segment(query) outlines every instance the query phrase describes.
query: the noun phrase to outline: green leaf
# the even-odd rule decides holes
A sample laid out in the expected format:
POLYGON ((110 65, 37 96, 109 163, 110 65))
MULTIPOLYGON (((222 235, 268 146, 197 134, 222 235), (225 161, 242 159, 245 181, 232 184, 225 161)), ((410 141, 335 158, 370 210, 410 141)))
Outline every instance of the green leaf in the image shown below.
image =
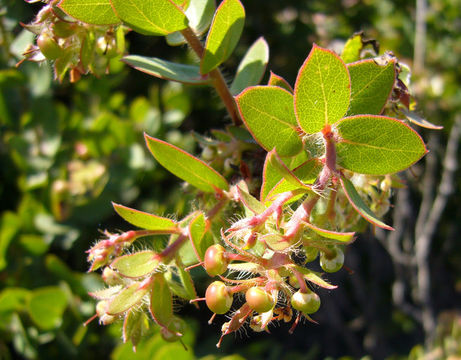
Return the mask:
POLYGON ((377 218, 376 216, 363 200, 358 193, 351 181, 346 178, 341 176, 340 182, 345 193, 350 203, 361 216, 372 224, 387 230, 394 230, 393 228, 387 225, 377 218))
POLYGON ((337 288, 337 286, 331 284, 324 280, 319 273, 312 271, 301 266, 294 266, 294 267, 298 272, 302 273, 304 278, 308 281, 313 283, 323 288, 332 290, 337 288))
POLYGON ((414 130, 399 120, 383 116, 362 115, 345 118, 336 124, 338 138, 336 146, 337 156, 337 163, 342 167, 351 171, 365 174, 382 175, 402 171, 418 161, 427 151, 422 139, 414 130))
POLYGON ((377 64, 374 60, 370 59, 347 65, 351 80, 351 95, 350 106, 346 115, 371 114, 377 115, 381 113, 393 89, 396 75, 395 70, 395 59, 389 61, 384 65, 377 64))
POLYGON ((346 64, 354 62, 360 60, 360 55, 362 48, 363 50, 362 34, 360 32, 359 34, 355 34, 351 37, 349 38, 345 44, 341 54, 341 57, 346 64))
POLYGON ((350 96, 350 78, 346 67, 343 61, 332 51, 321 48, 314 44, 312 50, 299 71, 296 82, 294 94, 296 118, 300 126, 306 133, 310 134, 318 132, 327 124, 333 124, 342 118, 346 113, 349 106, 350 96))
POLYGON ((191 300, 197 298, 197 296, 192 278, 191 277, 190 273, 184 270, 184 265, 179 263, 177 267, 169 268, 169 271, 164 274, 165 279, 169 285, 170 289, 175 295, 179 297, 187 300, 191 300))
POLYGON ((57 328, 61 325, 63 314, 68 302, 66 294, 63 290, 58 287, 42 287, 31 292, 27 306, 28 313, 36 325, 43 330, 51 330, 57 328))
POLYGON ((106 312, 110 315, 116 315, 120 314, 133 307, 141 303, 143 298, 150 290, 150 286, 141 286, 141 283, 136 282, 130 285, 118 293, 109 303, 106 312))
POLYGON ((122 286, 121 285, 118 285, 92 292, 89 293, 89 295, 96 299, 101 300, 106 300, 111 299, 111 298, 122 290, 122 286))
POLYGON ((238 94, 246 88, 250 86, 258 85, 262 78, 266 69, 267 64, 269 60, 269 47, 266 41, 262 36, 259 39, 255 41, 245 54, 238 67, 236 75, 230 88, 231 93, 234 95, 238 94))
POLYGON ((165 279, 163 274, 155 274, 153 278, 152 288, 149 308, 152 316, 156 323, 163 327, 167 327, 173 319, 173 307, 172 305, 173 301, 171 292, 167 282, 165 279))
POLYGON ((421 117, 417 114, 415 112, 407 110, 403 107, 399 109, 411 123, 419 126, 433 130, 438 130, 443 129, 443 126, 440 126, 433 124, 425 119, 421 117))
POLYGON ((354 239, 355 232, 337 232, 329 230, 319 228, 312 224, 308 222, 305 222, 304 225, 306 226, 314 232, 322 237, 329 239, 334 240, 341 243, 348 243, 353 241, 354 239))
POLYGON ((115 13, 111 5, 110 0, 61 0, 57 6, 68 15, 75 19, 88 24, 97 25, 111 25, 120 23, 120 20, 115 13))
MULTIPOLYGON (((215 11, 215 0, 191 0, 189 5, 185 13, 189 21, 189 27, 199 36, 203 35, 205 31, 209 28, 215 11)), ((167 43, 172 46, 176 46, 184 44, 186 42, 184 38, 180 32, 174 32, 166 36, 167 43)))
POLYGON ((20 228, 21 220, 19 216, 12 212, 6 211, 1 215, 0 222, 0 271, 4 269, 7 265, 7 252, 9 245, 16 235, 20 228))
MULTIPOLYGON (((318 159, 311 159, 300 165, 300 166, 293 170, 293 174, 300 180, 305 184, 313 184, 317 178, 323 166, 318 159)), ((292 183, 283 178, 269 191, 266 198, 269 199, 273 198, 273 196, 281 193, 289 191, 293 191, 300 188, 292 183)), ((289 200, 291 202, 298 200, 304 194, 300 194, 289 200)), ((308 191, 308 189, 305 190, 308 191)))
POLYGON ((205 247, 203 242, 204 236, 206 232, 206 223, 205 214, 201 213, 191 221, 189 225, 189 236, 195 250, 201 262, 204 257, 206 251, 206 247, 205 247))
POLYGON ((7 287, 0 292, 0 314, 15 312, 18 312, 23 310, 27 304, 28 299, 30 295, 30 291, 28 289, 16 287, 7 287))
POLYGON ((156 160, 169 171, 178 177, 205 192, 215 192, 221 190, 228 190, 229 186, 225 178, 203 161, 176 147, 168 143, 152 137, 145 135, 146 142, 149 149, 156 160))
POLYGON ((134 55, 130 55, 122 58, 123 61, 130 66, 140 71, 159 78, 190 84, 207 84, 211 81, 208 76, 200 74, 198 66, 181 64, 171 62, 157 58, 134 55))
POLYGON ((145 276, 151 273, 156 269, 159 264, 159 261, 154 251, 142 251, 136 253, 122 256, 113 261, 110 268, 117 270, 120 275, 124 277, 137 278, 145 276))
POLYGON ((158 231, 164 233, 174 233, 178 231, 177 224, 173 220, 166 218, 143 212, 121 205, 114 203, 112 203, 116 212, 125 220, 131 224, 138 227, 148 230, 158 231))
POLYGON ((240 113, 245 124, 255 139, 266 151, 270 151, 275 148, 280 156, 293 156, 300 152, 302 148, 302 142, 296 130, 297 124, 293 109, 293 97, 288 91, 276 86, 255 86, 247 89, 237 96, 236 99, 240 113))
POLYGON ((124 320, 123 327, 123 342, 130 341, 135 348, 141 339, 144 329, 148 328, 148 320, 149 320, 147 316, 144 312, 140 311, 132 310, 127 313, 124 320))
POLYGON ((305 184, 286 166, 282 160, 278 155, 274 149, 268 153, 267 158, 270 164, 282 177, 285 180, 290 184, 297 189, 299 188, 309 190, 312 188, 310 186, 305 184))
POLYGON ((291 85, 282 77, 277 75, 271 71, 270 72, 270 77, 268 81, 268 85, 271 86, 278 86, 286 90, 292 94, 294 93, 294 91, 291 85))
POLYGON ((240 200, 242 201, 246 208, 250 209, 253 213, 257 215, 260 214, 266 210, 266 207, 259 201, 246 191, 239 186, 237 186, 237 189, 240 200))
MULTIPOLYGON (((266 199, 269 193, 277 184, 283 178, 280 174, 278 170, 271 165, 269 154, 267 154, 266 157, 263 170, 263 176, 261 189, 260 196, 260 200, 264 202, 266 199)), ((286 164, 290 170, 295 168, 300 165, 307 160, 307 153, 302 150, 299 154, 294 157, 287 158, 283 158, 284 163, 286 164)))
POLYGON ((215 13, 206 41, 204 54, 201 60, 200 68, 201 74, 207 74, 229 58, 237 44, 243 29, 245 16, 245 11, 243 6, 239 0, 224 0, 220 4, 215 13))
POLYGON ((116 13, 124 23, 131 27, 135 31, 147 35, 166 35, 173 32, 185 29, 188 24, 186 16, 178 6, 169 0, 110 0, 113 7, 116 13))

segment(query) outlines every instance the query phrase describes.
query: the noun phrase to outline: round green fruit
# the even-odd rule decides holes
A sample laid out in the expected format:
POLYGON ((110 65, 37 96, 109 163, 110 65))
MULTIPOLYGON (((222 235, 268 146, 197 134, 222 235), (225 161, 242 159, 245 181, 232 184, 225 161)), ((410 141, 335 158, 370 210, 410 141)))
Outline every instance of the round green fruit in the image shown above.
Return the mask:
POLYGON ((37 39, 37 45, 44 56, 49 60, 54 60, 61 56, 63 52, 63 50, 53 38, 47 33, 43 31, 37 39))
POLYGON ((339 271, 342 267, 344 263, 344 254, 342 250, 338 248, 332 248, 330 252, 328 254, 323 252, 321 252, 320 259, 320 265, 321 267, 325 272, 332 273, 339 271))
POLYGON ((213 312, 217 314, 224 314, 229 311, 232 305, 233 297, 228 288, 223 282, 219 281, 215 281, 209 285, 206 291, 205 297, 206 303, 209 309, 213 312))
POLYGON ((259 313, 263 313, 269 311, 274 307, 275 303, 273 298, 270 293, 269 293, 261 287, 253 287, 248 289, 245 295, 246 301, 250 308, 259 313))
POLYGON ((317 312, 319 308, 321 303, 320 298, 317 294, 309 290, 305 293, 300 291, 295 292, 292 296, 291 300, 291 304, 293 308, 303 313, 307 314, 311 314, 317 312))

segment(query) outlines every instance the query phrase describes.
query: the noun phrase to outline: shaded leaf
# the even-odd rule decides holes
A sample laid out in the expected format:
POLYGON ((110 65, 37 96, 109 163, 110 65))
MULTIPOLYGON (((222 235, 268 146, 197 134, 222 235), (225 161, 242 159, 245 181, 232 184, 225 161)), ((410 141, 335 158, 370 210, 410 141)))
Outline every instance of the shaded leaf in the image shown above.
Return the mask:
POLYGON ((358 193, 351 181, 346 178, 342 176, 340 180, 343 189, 348 199, 351 204, 361 216, 374 225, 375 225, 384 229, 390 230, 394 230, 393 228, 387 225, 377 218, 375 214, 372 211, 365 203, 358 193))
POLYGON ((178 6, 169 0, 110 0, 111 3, 118 17, 135 31, 147 35, 166 35, 173 32, 185 29, 188 24, 186 16, 178 6))
POLYGON ((188 65, 175 63, 153 57, 147 57, 135 55, 124 56, 122 60, 130 66, 140 71, 159 78, 190 84, 207 84, 211 81, 208 76, 202 76, 199 71, 199 67, 194 65, 188 65))
POLYGON ((292 94, 294 93, 294 91, 291 85, 282 77, 277 75, 271 71, 270 72, 270 77, 268 81, 268 85, 271 86, 277 86, 282 88, 286 90, 292 94))
POLYGON ((57 6, 68 15, 75 19, 88 24, 99 25, 111 25, 120 23, 120 20, 113 10, 111 5, 110 0, 61 0, 57 6))
POLYGON ((149 308, 152 316, 156 323, 163 327, 167 327, 173 319, 173 301, 171 292, 167 282, 165 279, 163 274, 155 274, 153 278, 152 288, 149 308))
POLYGON ((189 236, 195 250, 200 259, 197 260, 201 261, 203 258, 206 251, 206 246, 202 241, 206 232, 206 220, 204 215, 205 214, 201 213, 191 221, 189 225, 189 236))
POLYGON ((151 273, 156 269, 159 264, 159 261, 154 251, 142 251, 137 253, 121 256, 119 257, 110 264, 111 268, 117 270, 119 274, 125 277, 136 278, 145 276, 151 273))
POLYGON ((266 41, 263 37, 261 37, 255 41, 245 54, 238 67, 236 75, 231 85, 230 90, 233 95, 238 94, 246 88, 250 86, 258 85, 262 78, 266 69, 267 64, 269 60, 269 47, 266 41))
POLYGON ((68 302, 66 293, 58 287, 49 287, 45 287, 39 288, 31 292, 27 306, 27 310, 31 318, 38 327, 43 330, 51 330, 61 326, 63 314, 68 302))
POLYGON ((333 52, 329 50, 321 48, 314 44, 313 48, 298 73, 294 91, 295 107, 295 112, 298 123, 303 130, 309 134, 319 132, 327 124, 333 124, 342 118, 346 113, 349 106, 350 96, 350 80, 348 71, 343 61, 333 52))
POLYGON ((421 117, 414 112, 413 111, 409 111, 402 107, 401 109, 400 107, 400 111, 406 116, 407 120, 414 124, 419 126, 422 127, 434 130, 438 130, 443 129, 443 126, 440 126, 433 124, 425 119, 421 117))
POLYGON ((240 113, 245 124, 255 139, 266 151, 270 151, 275 148, 280 156, 293 156, 300 152, 302 148, 302 142, 300 136, 296 130, 297 124, 293 109, 293 97, 288 91, 276 86, 255 86, 247 89, 237 96, 236 99, 240 113))
POLYGON ((149 149, 156 160, 169 171, 178 177, 205 192, 215 192, 219 189, 224 190, 228 190, 229 186, 225 178, 203 161, 176 147, 164 141, 145 135, 146 142, 149 149))
POLYGON ((336 145, 338 164, 342 167, 351 171, 365 174, 382 175, 402 171, 417 162, 427 151, 422 139, 414 130, 399 120, 383 116, 362 115, 345 118, 336 124, 338 135, 338 141, 336 145))
POLYGON ((112 203, 116 212, 126 221, 133 225, 144 229, 149 230, 157 231, 167 233, 173 233, 178 231, 178 226, 173 220, 144 212, 138 210, 132 209, 128 207, 114 203, 112 203))
POLYGON ((9 211, 5 211, 1 216, 0 221, 0 271, 4 269, 7 265, 8 261, 7 252, 9 245, 20 229, 21 221, 20 217, 14 213, 9 211))
POLYGON ((165 279, 169 285, 170 289, 175 295, 179 297, 187 300, 191 300, 197 298, 197 296, 194 285, 193 281, 189 272, 185 271, 183 264, 178 264, 178 266, 174 268, 177 271, 170 270, 164 274, 165 279))
POLYGON ((229 58, 238 42, 243 29, 245 16, 245 11, 243 6, 239 0, 224 0, 220 4, 215 13, 206 41, 204 54, 201 60, 200 68, 201 74, 207 74, 229 58))
POLYGON ((395 59, 389 61, 384 65, 377 64, 373 59, 356 62, 347 66, 350 75, 351 83, 351 95, 350 106, 346 115, 373 114, 377 115, 381 113, 393 89, 396 75, 395 70, 395 59))

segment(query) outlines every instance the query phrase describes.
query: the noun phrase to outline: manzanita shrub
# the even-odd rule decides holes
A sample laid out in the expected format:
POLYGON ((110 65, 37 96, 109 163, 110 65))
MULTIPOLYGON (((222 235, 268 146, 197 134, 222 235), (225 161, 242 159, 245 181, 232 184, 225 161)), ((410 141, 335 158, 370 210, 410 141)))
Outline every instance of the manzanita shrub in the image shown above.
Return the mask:
MULTIPOLYGON (((115 203, 114 210, 136 229, 121 233, 108 233, 87 252, 91 271, 100 270, 107 287, 91 294, 97 301, 95 318, 105 325, 119 319, 123 321, 123 339, 136 345, 154 322, 167 342, 180 340, 186 324, 174 313, 173 300, 177 297, 197 305, 202 299, 212 314, 210 322, 227 313, 218 347, 224 336, 246 326, 257 332, 266 331, 275 322, 292 322, 288 331, 293 332, 302 318, 315 322, 311 316, 322 306, 317 288, 334 289, 322 273, 312 270, 317 262, 325 273, 334 273, 343 267, 346 247, 367 224, 391 230, 380 218, 389 210, 392 188, 404 186, 396 174, 418 161, 427 152, 423 139, 410 127, 412 102, 408 88, 410 69, 389 53, 379 56, 376 44, 357 33, 347 41, 341 55, 314 44, 298 73, 294 87, 272 71, 267 84, 260 84, 269 58, 269 47, 263 37, 256 40, 240 62, 233 81, 226 81, 218 67, 230 57, 238 42, 244 26, 245 10, 240 0, 223 0, 217 8, 213 0, 48 0, 33 22, 24 26, 37 35, 37 42, 26 50, 24 58, 34 61, 51 60, 57 79, 62 81, 68 73, 72 82, 89 73, 100 75, 107 71, 110 58, 119 57, 127 64, 149 75, 186 84, 215 87, 232 121, 231 125, 196 137, 203 150, 198 157, 160 139, 145 135, 146 146, 158 163, 191 186, 186 189, 196 194, 195 210, 180 220, 143 212, 115 203), (187 44, 197 56, 197 64, 179 64, 156 58, 125 54, 125 34, 131 30, 147 36, 164 36, 170 46, 187 44), (201 265, 212 279, 203 297, 196 292, 189 269, 201 265), (160 251, 158 245, 138 251, 134 245, 139 238, 160 239, 166 235, 170 238, 160 251)), ((430 123, 416 123, 434 129, 430 123)))

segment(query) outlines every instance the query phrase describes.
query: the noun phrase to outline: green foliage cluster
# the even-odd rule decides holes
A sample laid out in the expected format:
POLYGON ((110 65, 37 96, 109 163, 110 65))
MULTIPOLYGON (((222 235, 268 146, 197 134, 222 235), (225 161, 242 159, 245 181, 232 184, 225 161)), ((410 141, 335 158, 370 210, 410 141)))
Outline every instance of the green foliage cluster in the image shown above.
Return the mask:
MULTIPOLYGON (((193 352, 184 352, 180 344, 163 341, 176 332, 185 335, 180 339, 189 347, 194 348, 194 321, 181 322, 173 313, 172 296, 192 300, 197 297, 189 274, 182 269, 205 257, 208 246, 219 238, 219 226, 208 228, 209 213, 195 212, 180 221, 152 214, 176 213, 182 216, 187 214, 194 191, 189 188, 186 197, 170 186, 171 180, 161 166, 200 190, 196 203, 210 210, 217 203, 205 194, 220 197, 234 187, 231 178, 237 176, 235 164, 248 161, 248 154, 261 154, 251 137, 267 152, 262 185, 248 181, 249 189, 241 184, 234 194, 248 219, 263 214, 283 193, 292 192, 294 196, 287 203, 298 204, 303 194, 315 197, 315 182, 324 166, 318 159, 326 151, 319 145, 334 128, 337 164, 345 171, 338 182, 346 203, 377 227, 391 228, 380 219, 388 206, 367 205, 371 189, 360 186, 363 176, 352 175, 349 171, 373 176, 366 178, 378 187, 400 186, 395 177, 379 177, 402 170, 417 161, 426 151, 421 138, 394 116, 433 127, 405 109, 405 98, 396 98, 404 104, 385 108, 389 117, 381 115, 394 85, 397 69, 396 59, 361 60, 362 36, 350 39, 341 59, 332 52, 315 45, 300 71, 293 89, 286 80, 272 72, 266 85, 258 85, 269 59, 267 42, 260 37, 244 54, 229 88, 238 105, 225 104, 235 124, 240 117, 251 134, 234 125, 212 133, 211 137, 195 136, 204 151, 195 158, 193 137, 178 128, 197 106, 189 88, 177 83, 151 86, 150 93, 135 98, 114 89, 126 82, 128 70, 119 63, 122 50, 113 56, 97 50, 99 42, 94 40, 90 53, 101 57, 103 66, 87 69, 96 74, 109 70, 112 75, 104 79, 84 79, 73 86, 71 98, 60 98, 53 88, 50 69, 25 63, 17 70, 0 70, 0 113, 2 121, 2 143, 7 147, 1 159, 11 171, 2 183, 2 198, 8 199, 2 207, 0 248, 0 264, 8 274, 0 294, 2 348, 30 359, 54 353, 94 357, 107 355, 120 330, 114 324, 109 334, 80 326, 93 313, 88 292, 108 306, 96 310, 102 323, 112 323, 111 317, 124 313, 123 338, 137 344, 141 333, 146 332, 150 337, 137 345, 138 354, 132 355, 130 345, 120 345, 113 354, 113 358, 194 358, 193 352), (110 268, 122 277, 144 281, 117 283, 101 294, 102 281, 91 274, 85 274, 82 254, 97 227, 106 227, 111 202, 129 204, 138 198, 137 206, 147 213, 114 203, 115 211, 132 225, 143 228, 134 238, 147 236, 145 245, 158 233, 171 234, 170 239, 141 251, 111 259, 110 268), (185 233, 193 246, 181 250, 172 267, 170 255, 163 253, 185 233), (129 310, 146 301, 150 296, 150 314, 129 310), (158 162, 153 162, 141 144, 144 130, 147 147, 158 162), (166 256, 162 260, 170 269, 162 269, 156 256, 160 253, 166 256), (151 315, 160 328, 147 331, 151 315), (222 144, 239 150, 223 154, 222 144), (260 186, 259 201, 253 197, 260 186), (172 194, 164 201, 165 189, 172 194), (162 184, 153 190, 152 183, 162 184), (38 278, 32 274, 46 274, 38 278)), ((61 9, 73 18, 98 26, 122 22, 141 34, 166 36, 168 44, 192 43, 186 31, 187 23, 196 34, 203 35, 211 23, 199 65, 178 63, 154 57, 132 55, 123 57, 125 63, 154 77, 196 85, 214 85, 219 93, 219 65, 229 59, 242 33, 245 12, 239 1, 223 1, 215 16, 212 1, 159 1, 154 12, 142 1, 84 1, 65 0, 58 3, 61 9), (87 11, 93 6, 103 7, 97 11, 87 11)), ((340 222, 333 229, 323 221, 304 224, 319 244, 349 242, 363 223, 351 228, 340 222)), ((2 66, 11 66, 32 37, 25 32, 14 38, 11 32, 15 24, 2 19, 2 42, 8 45, 2 55, 2 66)), ((422 83, 426 105, 438 99, 441 81, 452 95, 443 108, 448 113, 459 104, 447 78, 432 80, 430 90, 422 83)), ((68 72, 72 81, 76 80, 87 71, 79 67, 79 54, 68 57, 65 67, 54 61, 54 76, 62 81, 68 72)), ((298 266, 291 274, 299 272, 308 283, 328 289, 334 288, 314 271, 298 266)), ((287 33, 294 33, 295 25, 280 12, 278 26, 287 33)), ((242 265, 249 259, 239 258, 232 271, 261 272, 242 265)), ((287 249, 279 246, 279 238, 268 238, 263 241, 275 252, 287 249)), ((97 30, 89 29, 85 39, 97 38, 97 30)), ((97 262, 90 251, 93 270, 105 264, 97 262)), ((251 162, 249 176, 261 176, 251 162)), ((328 260, 328 251, 322 251, 321 264, 328 260)), ((389 26, 383 19, 377 19, 378 27, 389 26)), ((436 27, 440 24, 429 17, 429 25, 436 27)), ((118 236, 105 232, 108 239, 118 236)))

